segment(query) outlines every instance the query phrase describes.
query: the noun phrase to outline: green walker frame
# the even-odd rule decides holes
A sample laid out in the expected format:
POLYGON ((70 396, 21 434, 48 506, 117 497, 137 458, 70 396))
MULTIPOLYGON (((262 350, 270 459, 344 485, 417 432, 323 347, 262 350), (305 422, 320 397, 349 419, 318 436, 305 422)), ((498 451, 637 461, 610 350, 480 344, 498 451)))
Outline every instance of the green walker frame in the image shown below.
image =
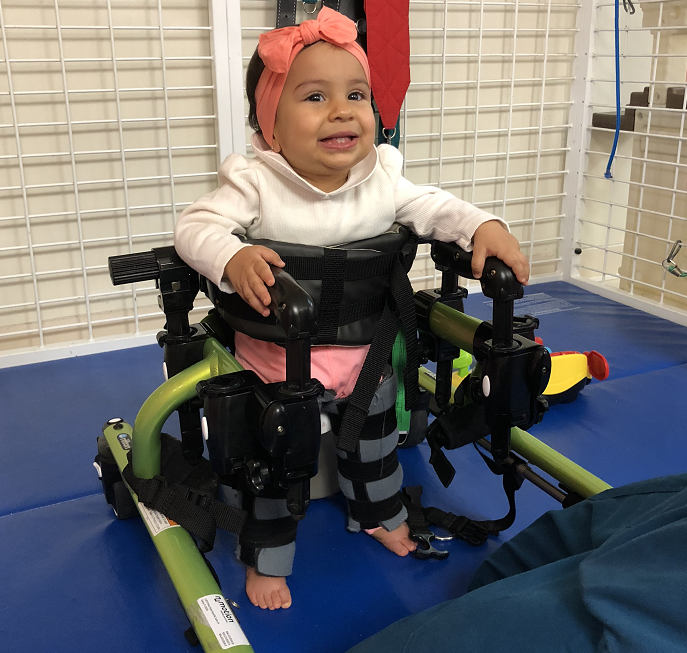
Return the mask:
MULTIPOLYGON (((127 448, 132 447, 133 472, 140 478, 149 479, 160 474, 161 429, 169 416, 181 405, 196 396, 196 386, 201 380, 244 369, 216 338, 210 337, 204 342, 203 359, 167 380, 145 401, 137 416, 133 428, 121 419, 110 420, 102 430, 120 471, 127 465, 127 448)), ((228 620, 234 620, 239 642, 243 636, 235 616, 192 538, 184 528, 173 524, 159 528, 151 518, 150 511, 139 503, 136 494, 129 489, 204 651, 228 650, 234 653, 249 653, 254 651, 248 642, 232 646, 220 641, 199 602, 210 597, 226 606, 224 613, 228 620)), ((521 429, 514 427, 511 431, 512 451, 582 497, 587 498, 612 487, 521 429)), ((431 309, 429 323, 433 333, 472 355, 473 340, 481 321, 437 302, 431 309)), ((419 369, 420 386, 430 392, 434 392, 434 382, 430 372, 424 368, 419 369)), ((219 318, 211 314, 201 321, 210 326, 219 318)), ((221 333, 222 327, 218 323, 216 331, 221 333)))

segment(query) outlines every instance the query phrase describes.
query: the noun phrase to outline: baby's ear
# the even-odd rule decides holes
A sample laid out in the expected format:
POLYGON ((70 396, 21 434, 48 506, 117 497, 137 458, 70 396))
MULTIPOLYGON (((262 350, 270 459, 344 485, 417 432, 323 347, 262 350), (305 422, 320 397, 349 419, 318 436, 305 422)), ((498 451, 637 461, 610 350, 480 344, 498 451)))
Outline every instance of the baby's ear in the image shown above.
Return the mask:
POLYGON ((274 152, 279 154, 282 150, 282 149, 276 137, 276 136, 273 135, 272 143, 271 146, 274 152))

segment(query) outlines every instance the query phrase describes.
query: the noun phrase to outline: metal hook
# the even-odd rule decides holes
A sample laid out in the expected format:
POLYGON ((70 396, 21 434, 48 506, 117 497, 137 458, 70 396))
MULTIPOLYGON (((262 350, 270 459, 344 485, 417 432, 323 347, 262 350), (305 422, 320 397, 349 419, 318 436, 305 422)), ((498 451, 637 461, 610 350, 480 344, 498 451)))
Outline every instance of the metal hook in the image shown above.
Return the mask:
POLYGON ((394 127, 390 134, 389 132, 391 131, 384 128, 382 130, 382 134, 387 144, 391 144, 392 139, 395 137, 396 133, 396 127, 394 127))
POLYGON ((308 15, 313 15, 316 13, 317 9, 317 2, 316 0, 312 1, 303 0, 303 8, 304 12, 308 15), (308 11, 307 9, 307 5, 312 5, 313 7, 312 11, 308 11))
POLYGON ((677 256, 682 246, 682 240, 677 240, 674 244, 667 258, 663 260, 662 265, 665 270, 675 276, 682 278, 687 277, 687 272, 683 272, 673 259, 677 256))

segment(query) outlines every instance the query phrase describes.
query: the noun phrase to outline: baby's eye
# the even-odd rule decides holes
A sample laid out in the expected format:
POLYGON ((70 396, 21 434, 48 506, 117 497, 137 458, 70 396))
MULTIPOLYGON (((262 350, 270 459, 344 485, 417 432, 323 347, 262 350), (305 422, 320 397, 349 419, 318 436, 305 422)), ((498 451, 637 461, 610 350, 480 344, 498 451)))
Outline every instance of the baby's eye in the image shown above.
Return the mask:
POLYGON ((321 93, 317 92, 318 93, 313 93, 308 96, 307 96, 306 100, 312 102, 319 102, 323 100, 323 96, 321 93))
POLYGON ((364 92, 358 91, 354 91, 349 94, 349 99, 352 100, 358 101, 365 100, 366 97, 364 92))

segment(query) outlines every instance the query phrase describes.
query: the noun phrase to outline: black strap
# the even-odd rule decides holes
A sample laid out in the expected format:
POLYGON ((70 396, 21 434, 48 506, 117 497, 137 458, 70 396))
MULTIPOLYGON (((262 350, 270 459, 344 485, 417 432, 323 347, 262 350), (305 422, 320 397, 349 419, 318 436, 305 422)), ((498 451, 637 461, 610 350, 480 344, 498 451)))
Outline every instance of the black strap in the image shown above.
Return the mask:
POLYGON ((278 29, 284 27, 296 25, 296 14, 297 0, 277 0, 277 5, 276 28, 278 29))
POLYGON ((372 502, 368 500, 363 500, 347 499, 350 517, 354 520, 360 523, 362 528, 373 528, 379 526, 379 523, 391 519, 400 513, 403 505, 400 493, 396 493, 388 498, 383 500, 372 502))
POLYGON ((430 461, 444 487, 449 486, 455 474, 455 470, 450 462, 443 452, 442 448, 451 450, 474 442, 489 435, 490 430, 484 417, 484 411, 481 405, 472 403, 462 407, 452 403, 444 408, 440 414, 427 429, 427 440, 431 450, 430 461))
MULTIPOLYGON (((396 411, 395 405, 391 405, 387 410, 368 417, 358 439, 361 440, 378 440, 391 434, 397 428, 396 411)), ((328 413, 330 419, 333 432, 338 435, 342 418, 346 404, 343 402, 337 406, 338 412, 334 413, 328 413)))
POLYGON ((139 500, 149 508, 157 511, 176 522, 184 528, 199 541, 199 548, 204 554, 213 548, 217 527, 236 534, 240 533, 246 518, 246 512, 230 506, 188 486, 168 483, 164 477, 156 476, 151 479, 142 479, 134 476, 129 451, 129 462, 122 472, 123 478, 137 495, 139 500))
POLYGON ((298 523, 292 516, 266 520, 261 520, 250 518, 246 521, 245 525, 240 535, 239 542, 242 547, 248 546, 256 548, 270 548, 282 546, 295 541, 298 523))
POLYGON ((464 541, 473 546, 480 546, 485 543, 490 533, 479 521, 474 521, 465 516, 459 516, 452 513, 443 511, 435 507, 430 507, 425 509, 425 517, 431 525, 442 527, 456 537, 464 541))
POLYGON ((486 520, 477 522, 489 531, 489 533, 495 535, 507 529, 513 524, 516 514, 515 493, 522 485, 524 478, 517 471, 515 465, 500 465, 483 453, 475 444, 475 448, 486 463, 489 468, 494 474, 503 476, 503 487, 509 503, 509 512, 502 518, 498 520, 486 520))
POLYGON ((395 472, 399 464, 395 448, 393 451, 381 459, 368 462, 362 462, 340 458, 338 460, 338 471, 344 478, 352 482, 367 483, 387 478, 395 472))
POLYGON ((318 344, 336 344, 339 322, 339 314, 344 291, 344 274, 347 252, 336 248, 325 248, 322 271, 322 282, 321 299, 317 310, 318 344))
POLYGON ((415 310, 412 287, 398 256, 392 269, 391 283, 389 296, 362 368, 342 420, 337 439, 337 448, 350 453, 356 452, 359 436, 368 413, 369 408, 388 360, 398 332, 398 323, 399 317, 406 344, 406 366, 404 371, 405 393, 405 409, 410 410, 419 397, 417 378, 418 359, 417 354, 417 327, 415 319, 415 310))
POLYGON ((408 509, 409 514, 408 525, 412 532, 435 535, 429 530, 428 525, 441 527, 448 531, 455 537, 464 541, 473 546, 482 546, 487 540, 489 532, 482 522, 475 521, 465 516, 459 516, 452 513, 443 511, 435 507, 424 507, 421 502, 422 486, 410 486, 403 488, 404 504, 408 509))
MULTIPOLYGON (((346 259, 343 270, 343 281, 356 281, 387 274, 392 270, 395 261, 398 257, 398 252, 388 252, 362 259, 346 259)), ((327 257, 331 251, 345 253, 349 250, 334 248, 324 248, 325 255, 321 257, 307 256, 290 256, 286 255, 281 257, 285 264, 285 269, 295 280, 318 280, 322 278, 327 262, 327 257)))

